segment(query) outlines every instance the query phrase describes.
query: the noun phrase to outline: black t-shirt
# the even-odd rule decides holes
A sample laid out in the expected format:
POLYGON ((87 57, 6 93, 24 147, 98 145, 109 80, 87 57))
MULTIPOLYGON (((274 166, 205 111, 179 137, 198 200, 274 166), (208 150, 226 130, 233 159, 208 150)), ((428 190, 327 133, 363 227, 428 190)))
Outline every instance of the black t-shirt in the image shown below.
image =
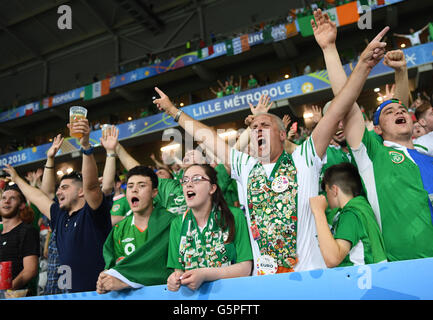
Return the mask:
POLYGON ((39 257, 40 253, 40 244, 39 233, 31 224, 21 223, 9 232, 0 235, 0 261, 12 261, 12 279, 15 279, 18 274, 23 270, 23 258, 27 256, 35 255, 39 257))

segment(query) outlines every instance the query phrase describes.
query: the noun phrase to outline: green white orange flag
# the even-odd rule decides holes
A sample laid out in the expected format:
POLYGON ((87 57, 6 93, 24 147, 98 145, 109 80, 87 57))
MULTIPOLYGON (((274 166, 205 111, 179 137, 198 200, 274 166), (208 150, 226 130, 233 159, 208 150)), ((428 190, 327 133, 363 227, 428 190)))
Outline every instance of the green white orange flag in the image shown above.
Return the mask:
POLYGON ((109 78, 91 84, 86 86, 85 85, 84 94, 84 100, 88 100, 96 98, 101 96, 106 95, 110 92, 110 80, 109 78))
POLYGON ((358 7, 357 2, 352 2, 339 6, 335 8, 337 16, 338 16, 339 25, 342 26, 354 23, 356 23, 359 19, 358 7))

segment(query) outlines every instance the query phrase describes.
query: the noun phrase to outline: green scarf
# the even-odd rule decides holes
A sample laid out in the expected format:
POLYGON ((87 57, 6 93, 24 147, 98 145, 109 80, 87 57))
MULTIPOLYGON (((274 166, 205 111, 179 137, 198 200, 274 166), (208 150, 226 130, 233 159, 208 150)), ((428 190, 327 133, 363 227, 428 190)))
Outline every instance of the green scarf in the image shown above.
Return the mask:
POLYGON ((179 250, 180 258, 181 263, 186 270, 199 268, 228 266, 232 263, 228 259, 226 246, 224 243, 228 237, 228 230, 222 231, 221 228, 217 222, 222 217, 218 209, 214 206, 209 216, 207 224, 203 231, 200 231, 194 215, 190 209, 184 214, 181 230, 181 238, 179 250))
POLYGON ((139 283, 145 285, 156 285, 165 284, 169 275, 172 273, 172 270, 167 268, 168 247, 170 226, 171 221, 177 216, 159 207, 153 209, 148 224, 148 237, 146 242, 134 252, 116 264, 115 263, 113 245, 115 240, 112 238, 113 230, 109 235, 104 245, 103 252, 104 259, 107 263, 105 269, 113 269, 121 274, 131 282, 139 283))
POLYGON ((261 254, 269 255, 276 260, 278 266, 289 268, 293 268, 297 262, 296 248, 297 228, 297 189, 296 170, 291 155, 284 151, 283 152, 274 167, 269 179, 268 179, 263 165, 259 162, 254 166, 249 175, 248 180, 247 193, 248 205, 251 221, 251 228, 254 238, 257 242, 260 249, 261 254), (282 188, 285 184, 287 189, 282 188), (281 182, 283 177, 285 183, 281 182))

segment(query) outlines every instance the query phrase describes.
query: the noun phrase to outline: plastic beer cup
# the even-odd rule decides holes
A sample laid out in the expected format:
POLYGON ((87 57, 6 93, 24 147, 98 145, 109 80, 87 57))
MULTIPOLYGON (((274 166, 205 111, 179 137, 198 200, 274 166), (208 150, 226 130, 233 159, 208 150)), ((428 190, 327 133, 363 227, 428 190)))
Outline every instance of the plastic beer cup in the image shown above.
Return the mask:
MULTIPOLYGON (((87 115, 87 109, 81 106, 72 106, 70 109, 69 115, 70 121, 69 120, 70 125, 82 119, 86 119, 87 115)), ((79 139, 83 136, 82 135, 81 133, 74 132, 71 128, 70 130, 70 136, 79 139)))
POLYGON ((107 136, 107 130, 110 129, 111 129, 112 125, 110 124, 103 124, 101 128, 101 133, 103 138, 107 136))

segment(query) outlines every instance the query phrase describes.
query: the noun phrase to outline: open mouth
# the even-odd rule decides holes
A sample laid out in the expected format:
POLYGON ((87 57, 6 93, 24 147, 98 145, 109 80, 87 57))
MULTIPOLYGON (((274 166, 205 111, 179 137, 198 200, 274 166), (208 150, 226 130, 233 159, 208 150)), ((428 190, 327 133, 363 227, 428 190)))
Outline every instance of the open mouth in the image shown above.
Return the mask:
POLYGON ((406 123, 406 119, 403 117, 399 117, 401 118, 397 118, 395 122, 395 124, 404 124, 406 123))
POLYGON ((196 193, 192 191, 187 191, 187 199, 189 200, 193 199, 196 195, 196 193))
POLYGON ((266 140, 265 138, 261 136, 262 137, 258 137, 258 146, 260 147, 264 145, 265 143, 266 145, 266 140))
POLYGON ((132 197, 131 199, 131 203, 133 207, 134 207, 138 206, 139 202, 139 199, 136 197, 132 197))

